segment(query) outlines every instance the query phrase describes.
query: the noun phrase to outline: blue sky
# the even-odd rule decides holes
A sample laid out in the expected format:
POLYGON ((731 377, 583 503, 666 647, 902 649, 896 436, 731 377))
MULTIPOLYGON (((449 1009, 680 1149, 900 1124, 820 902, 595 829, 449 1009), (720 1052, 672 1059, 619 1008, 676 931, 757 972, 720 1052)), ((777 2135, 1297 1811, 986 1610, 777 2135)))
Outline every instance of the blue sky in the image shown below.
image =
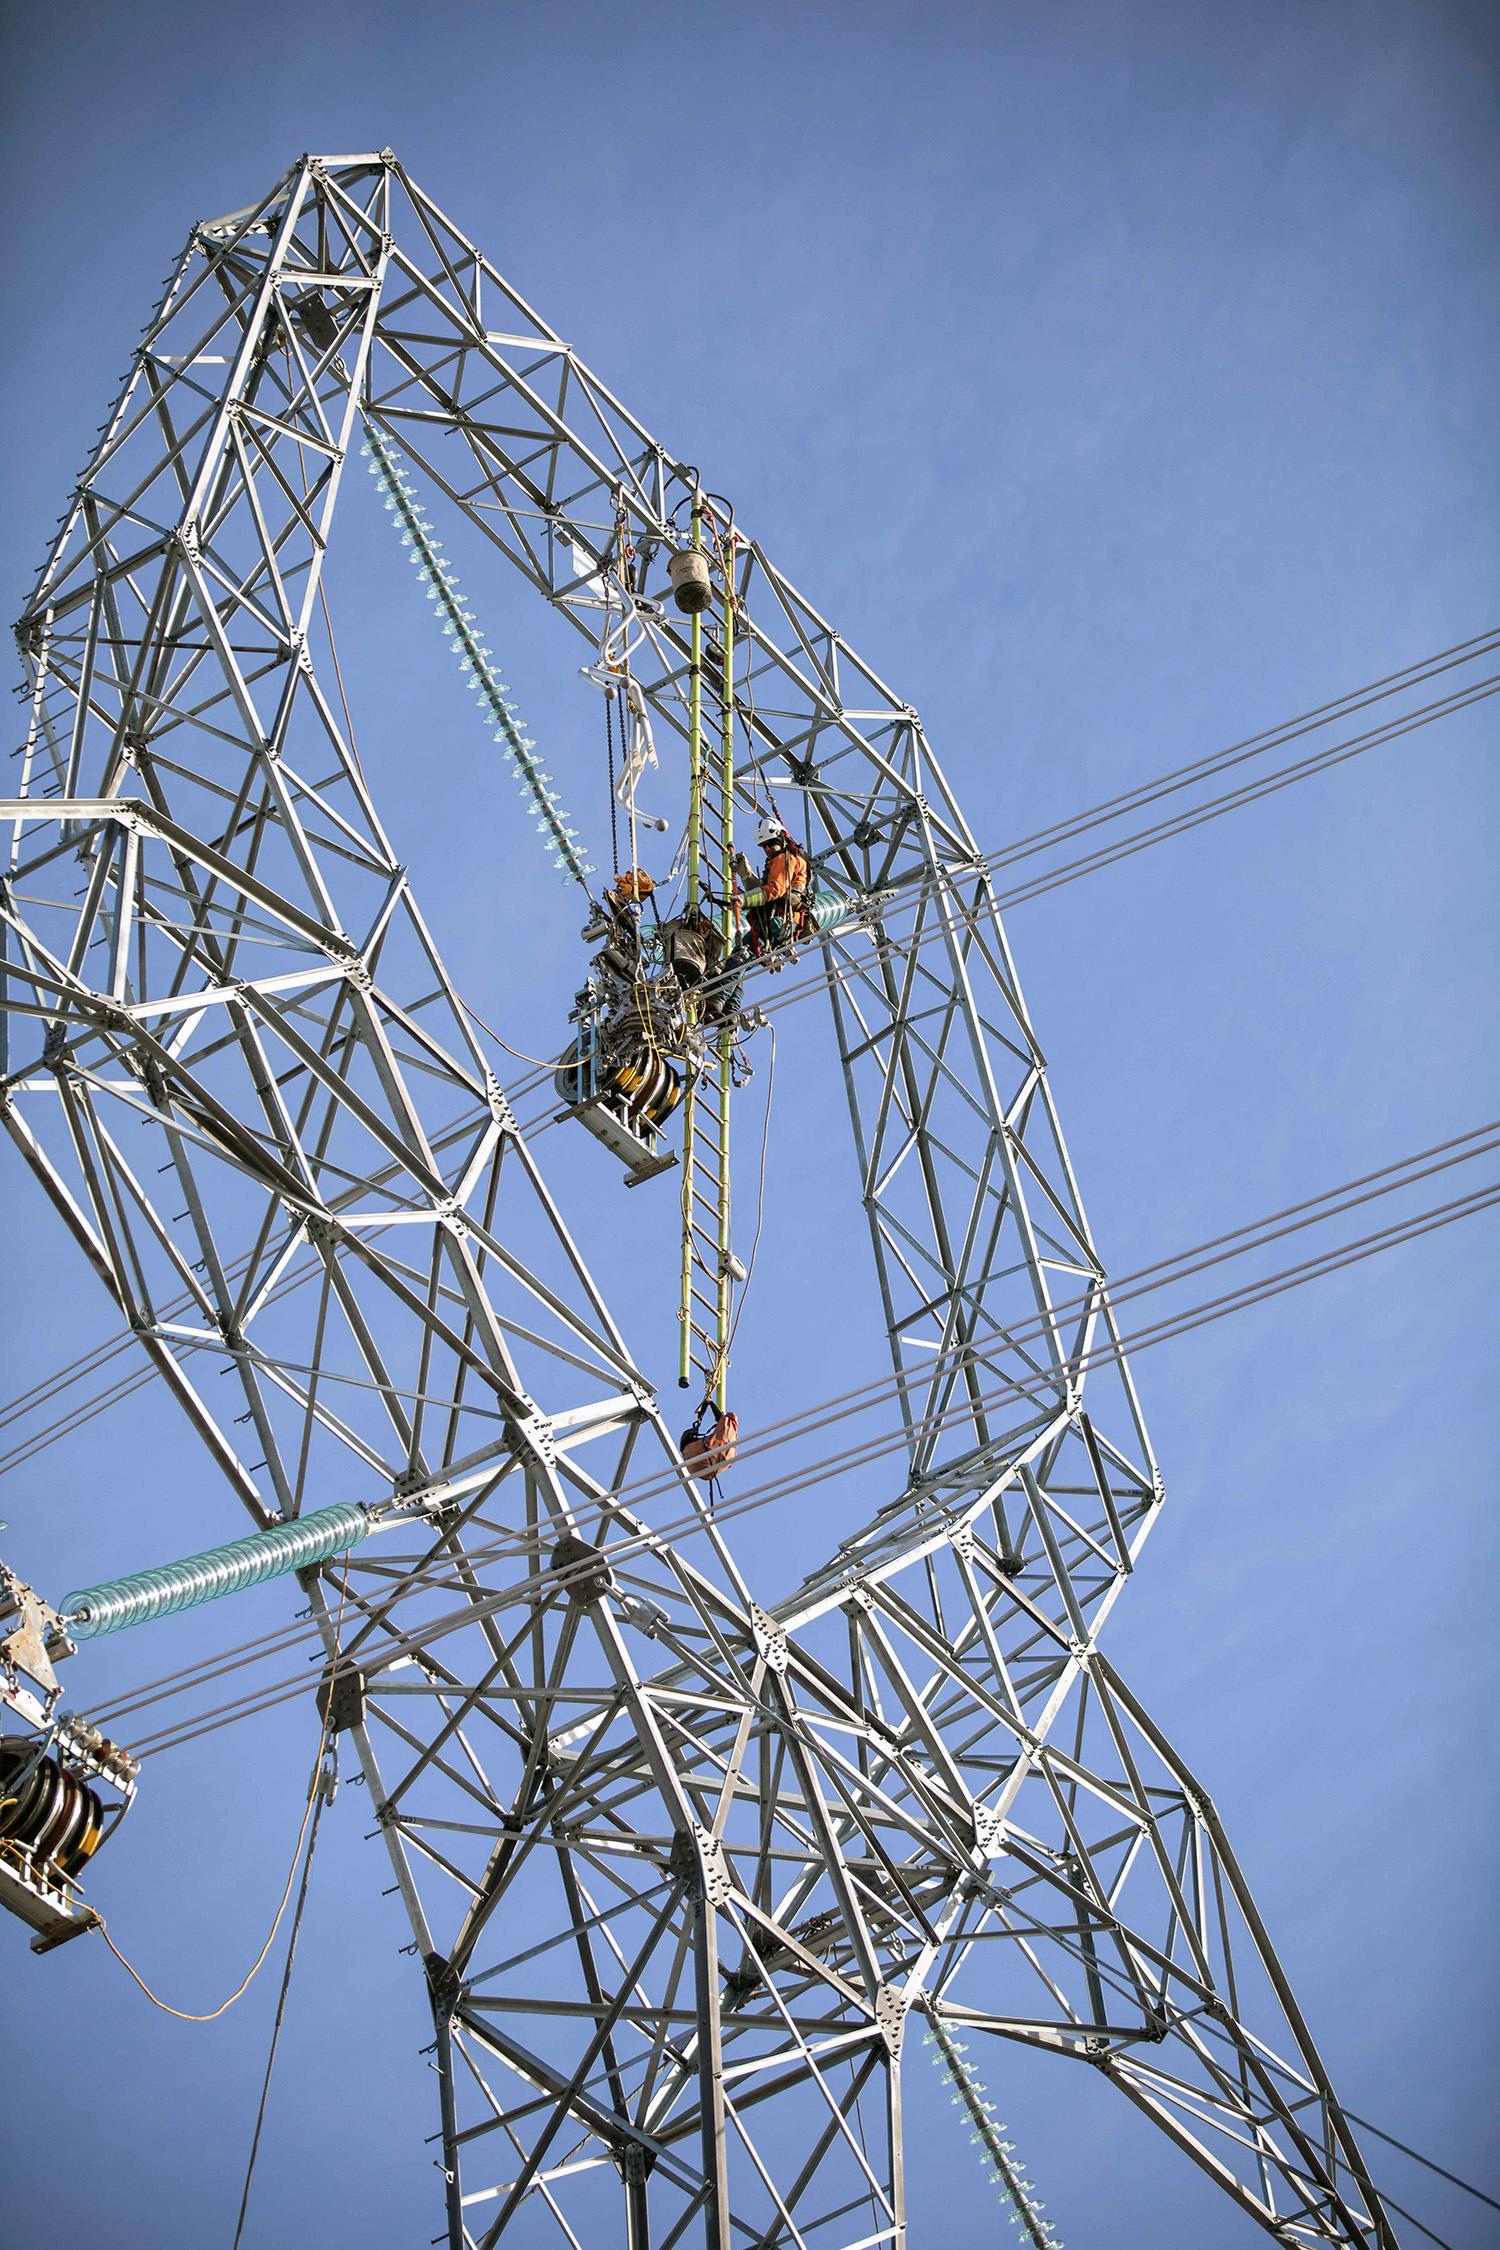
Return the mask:
MULTIPOLYGON (((758 5, 732 11, 581 5, 53 6, 4 17, 6 94, 3 583, 14 615, 167 264, 193 221, 250 201, 302 150, 395 146, 418 179, 651 427, 734 502, 782 566, 922 714, 979 838, 995 846, 1500 620, 1497 28, 1492 9, 1452 4, 758 5)), ((1139 1378, 1172 1501, 1109 1635, 1109 1651, 1209 1783, 1334 2077, 1351 2106, 1480 2178, 1494 2102, 1495 1417, 1492 1215, 1149 1354, 1139 1378)), ((1123 1272, 1496 1114, 1496 725, 1486 705, 1015 913, 1010 931, 1098 1238, 1123 1272)), ((87 1941, 36 1963, 6 1928, 0 2012, 27 2066, 1 2117, 10 2236, 22 2250, 74 2236, 127 2249, 229 2241, 274 1992, 270 1979, 215 2027, 170 2023, 87 1941)), ((436 2122, 423 2006, 358 1791, 344 1791, 326 1825, 248 2242, 423 2243, 440 2221, 422 2137, 436 2122)), ((366 764, 464 992, 521 1049, 554 1042, 577 975, 576 915, 527 855, 364 494, 350 494, 329 576, 366 764)), ((92 1885, 124 1946, 181 2006, 212 2005, 254 1956, 279 1889, 312 1739, 302 1710, 251 1723, 163 1761, 92 1885)), ((165 1401, 144 1393, 0 1483, 8 1559, 53 1591, 239 1525, 165 1401)), ((863 1240, 821 1019, 800 1010, 784 1044, 760 1307, 746 1318, 736 1390, 747 1422, 791 1403, 783 1340, 813 1271, 849 1269, 847 1310, 799 1396, 872 1375, 863 1240)), ((1254 2232, 1087 2072, 1004 2051, 989 2075, 1070 2250, 1248 2244, 1254 2232)), ((107 1311, 17 1165, 6 1161, 8 1393, 105 1335, 107 1311)), ((526 709, 596 822, 597 717, 570 647, 507 586, 471 577, 526 709)), ((996 2206, 932 2117, 914 2155, 914 2246, 989 2243, 996 2206)), ((274 1624, 288 1604, 268 1589, 241 1607, 84 1657, 103 1692, 274 1624)), ((602 1158, 546 1144, 545 1160, 623 1290, 632 1255, 602 1158)), ((1459 2250, 1480 2250, 1484 2216, 1391 2163, 1384 2177, 1459 2250)), ((745 1525, 745 1553, 775 1592, 777 1534, 765 1515, 745 1525)))

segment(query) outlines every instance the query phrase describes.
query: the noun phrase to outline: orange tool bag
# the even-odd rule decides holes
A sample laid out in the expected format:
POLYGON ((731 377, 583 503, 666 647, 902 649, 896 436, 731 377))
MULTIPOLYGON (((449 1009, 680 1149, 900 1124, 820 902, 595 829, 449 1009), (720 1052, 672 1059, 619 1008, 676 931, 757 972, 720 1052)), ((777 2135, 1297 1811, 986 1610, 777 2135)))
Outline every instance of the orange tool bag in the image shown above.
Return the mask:
POLYGON ((736 1455, 739 1428, 737 1416, 730 1411, 719 1416, 705 1434, 697 1422, 682 1433, 679 1443, 685 1468, 697 1479, 711 1481, 732 1465, 736 1455))

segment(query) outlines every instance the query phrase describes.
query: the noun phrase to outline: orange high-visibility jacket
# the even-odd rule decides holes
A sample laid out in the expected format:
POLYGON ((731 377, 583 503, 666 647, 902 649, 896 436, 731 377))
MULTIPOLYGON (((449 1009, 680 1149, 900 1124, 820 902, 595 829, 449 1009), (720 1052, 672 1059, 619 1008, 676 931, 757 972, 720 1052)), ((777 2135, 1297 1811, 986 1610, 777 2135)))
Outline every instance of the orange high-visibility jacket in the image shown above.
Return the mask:
POLYGON ((767 859, 762 885, 764 898, 769 903, 777 902, 787 897, 790 892, 805 892, 808 878, 808 863, 805 857, 793 847, 775 849, 767 859))

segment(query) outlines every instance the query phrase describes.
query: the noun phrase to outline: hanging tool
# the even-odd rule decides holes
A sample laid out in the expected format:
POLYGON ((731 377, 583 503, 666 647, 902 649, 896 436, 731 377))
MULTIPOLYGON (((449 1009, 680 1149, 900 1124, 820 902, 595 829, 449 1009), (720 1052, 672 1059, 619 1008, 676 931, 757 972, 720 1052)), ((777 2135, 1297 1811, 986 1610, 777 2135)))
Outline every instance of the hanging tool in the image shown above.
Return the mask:
POLYGON ((683 1072, 669 1057, 682 1054, 686 1034, 675 983, 650 975, 641 928, 641 907, 650 879, 634 868, 606 892, 582 935, 598 945, 588 978, 578 992, 570 1019, 578 1030, 558 1065, 554 1081, 566 1104, 564 1114, 575 1118, 627 1165, 627 1185, 637 1185, 676 1164, 675 1152, 660 1148, 659 1129, 682 1100, 683 1072))
POLYGON ((75 1650, 61 1615, 0 1563, 0 1711, 21 1719, 23 1732, 0 1734, 0 1904, 34 1929, 33 1950, 42 1953, 94 1926, 98 1916, 83 1901, 76 1878, 117 1826, 133 1799, 139 1767, 127 1752, 85 1721, 56 1714, 61 1692, 55 1666, 75 1650))

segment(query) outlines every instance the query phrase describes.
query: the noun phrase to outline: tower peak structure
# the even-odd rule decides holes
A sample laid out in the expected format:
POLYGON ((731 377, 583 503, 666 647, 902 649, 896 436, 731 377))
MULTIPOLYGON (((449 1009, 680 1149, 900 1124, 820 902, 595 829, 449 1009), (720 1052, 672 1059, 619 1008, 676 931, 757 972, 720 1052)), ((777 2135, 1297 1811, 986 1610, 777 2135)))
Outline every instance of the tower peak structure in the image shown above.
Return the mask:
MULTIPOLYGON (((1209 1798, 1099 1647, 1163 1495, 984 863, 920 722, 385 153, 301 158, 260 202, 191 232, 20 622, 33 711, 3 893, 5 1127, 256 1528, 358 1502, 388 1535, 348 1557, 334 1721, 357 1746, 432 2001, 451 2250, 500 2244, 904 2245, 901 2058, 926 2024, 1075 2057, 1107 2078, 1283 2244, 1391 2245, 1395 2238, 1209 1798), (597 648, 612 618, 627 629, 631 719, 695 796, 711 914, 738 915, 731 838, 774 794, 820 902, 822 948, 905 1450, 862 1525, 787 1598, 752 1585, 544 1181, 380 821, 318 639, 319 582, 344 478, 365 433, 411 489, 456 512, 597 648), (726 630, 667 597, 699 548, 726 630)), ((726 1146, 731 1036, 689 992, 662 1066, 685 1077, 701 1140, 676 1169, 692 1243, 694 1361, 719 1409, 733 1268, 722 1204, 694 1217, 726 1146)), ((654 1118, 617 1101, 650 1197, 665 1095, 654 1118)), ((334 1658, 337 1596, 323 1575, 311 1595, 334 1658)), ((558 795, 541 816, 568 875, 567 820, 558 795)), ((460 656, 489 697, 479 642, 460 656)))

